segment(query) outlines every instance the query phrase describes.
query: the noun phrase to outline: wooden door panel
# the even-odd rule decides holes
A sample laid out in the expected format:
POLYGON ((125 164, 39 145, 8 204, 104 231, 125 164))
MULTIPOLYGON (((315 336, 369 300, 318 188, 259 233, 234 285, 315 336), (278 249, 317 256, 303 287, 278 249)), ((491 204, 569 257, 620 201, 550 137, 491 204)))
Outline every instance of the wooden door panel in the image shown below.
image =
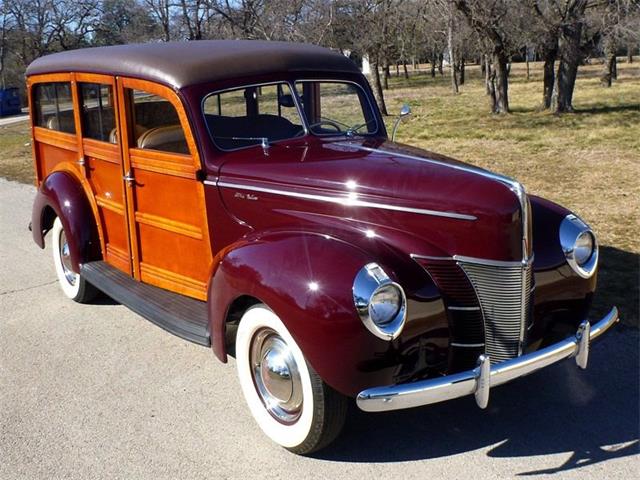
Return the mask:
POLYGON ((122 151, 125 169, 135 180, 129 183, 126 188, 129 231, 131 240, 134 276, 144 282, 205 301, 207 294, 207 285, 212 259, 204 198, 204 185, 195 178, 200 165, 198 154, 183 107, 175 92, 163 86, 140 80, 125 78, 118 78, 118 92, 121 124, 127 123, 129 128, 121 132, 125 147, 122 151), (183 131, 189 154, 138 148, 136 140, 138 134, 133 127, 150 130, 161 127, 161 123, 153 124, 153 118, 135 118, 136 98, 133 89, 148 95, 160 97, 159 103, 169 102, 173 107, 183 131))
POLYGON ((105 144, 96 146, 85 140, 84 145, 85 161, 88 181, 94 194, 103 226, 105 249, 104 261, 127 273, 131 272, 129 243, 122 174, 122 167, 119 161, 119 149, 118 145, 105 144))
MULTIPOLYGON (((120 128, 117 113, 117 105, 115 81, 113 77, 103 75, 85 74, 75 74, 77 89, 78 102, 81 106, 78 110, 77 123, 81 124, 82 136, 80 144, 85 162, 86 177, 95 198, 103 228, 103 257, 106 262, 126 273, 131 275, 131 251, 129 238, 123 175, 122 153, 120 144, 86 137, 87 125, 83 124, 81 112, 85 112, 81 90, 81 84, 96 84, 110 87, 110 98, 111 104, 107 107, 113 111, 117 132, 120 128)), ((88 110, 96 107, 94 98, 90 98, 88 110)), ((117 143, 117 134, 114 139, 117 143)))

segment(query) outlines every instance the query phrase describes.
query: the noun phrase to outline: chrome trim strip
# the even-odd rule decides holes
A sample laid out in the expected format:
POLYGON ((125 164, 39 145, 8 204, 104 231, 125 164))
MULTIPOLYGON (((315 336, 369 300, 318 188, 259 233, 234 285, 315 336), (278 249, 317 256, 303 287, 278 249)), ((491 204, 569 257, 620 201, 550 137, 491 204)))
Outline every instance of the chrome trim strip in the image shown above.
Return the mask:
POLYGON ((433 260, 452 261, 454 257, 446 257, 430 256, 415 254, 411 253, 410 257, 415 260, 418 259, 433 260))
POLYGON ((476 343, 468 344, 462 343, 452 342, 451 341, 450 346, 456 347, 471 348, 475 348, 484 347, 486 343, 476 343))
POLYGON ((217 186, 217 181, 206 180, 205 179, 203 183, 206 185, 215 186, 217 186))
POLYGON ((219 187, 239 189, 279 195, 297 198, 320 201, 337 204, 345 206, 366 207, 395 211, 442 217, 463 220, 473 221, 477 219, 475 216, 462 214, 457 213, 407 207, 370 202, 346 197, 335 197, 274 189, 262 187, 237 184, 222 181, 217 183, 219 187))
POLYGON ((450 310, 461 311, 479 311, 482 309, 479 307, 472 307, 454 306, 450 306, 446 307, 450 310))
POLYGON ((526 259, 521 261, 501 261, 488 259, 484 259, 475 257, 470 257, 458 255, 454 255, 453 260, 460 262, 470 263, 489 266, 500 267, 511 267, 524 266, 528 265, 532 263, 534 259, 533 255, 526 259))
POLYGON ((618 309, 614 306, 606 316, 589 329, 581 327, 575 335, 543 349, 490 366, 487 373, 487 360, 481 361, 480 366, 475 369, 446 376, 404 384, 371 388, 358 393, 357 404, 361 410, 375 412, 395 410, 427 405, 474 394, 478 405, 482 408, 487 404, 481 400, 488 399, 489 389, 521 377, 570 357, 575 357, 579 368, 587 363, 588 350, 586 338, 587 334, 590 342, 595 340, 619 320, 618 309))

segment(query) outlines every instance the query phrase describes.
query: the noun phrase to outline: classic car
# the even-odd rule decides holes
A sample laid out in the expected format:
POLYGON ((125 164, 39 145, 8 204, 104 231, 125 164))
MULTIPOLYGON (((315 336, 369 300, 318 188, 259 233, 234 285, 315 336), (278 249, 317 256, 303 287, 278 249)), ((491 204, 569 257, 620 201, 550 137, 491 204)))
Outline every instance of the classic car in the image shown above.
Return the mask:
POLYGON ((369 84, 350 58, 313 45, 252 41, 199 41, 90 48, 48 55, 33 62, 27 69, 37 190, 30 227, 40 248, 49 230, 57 276, 65 296, 78 302, 90 302, 98 289, 174 335, 210 348, 222 363, 234 356, 240 385, 251 414, 268 437, 293 452, 307 454, 328 445, 340 433, 350 401, 368 413, 410 408, 473 394, 480 409, 487 406, 491 388, 572 356, 581 368, 587 367, 590 342, 619 320, 616 307, 592 325, 587 318, 596 283, 599 250, 593 230, 573 212, 527 192, 517 181, 446 157, 390 140, 369 84))

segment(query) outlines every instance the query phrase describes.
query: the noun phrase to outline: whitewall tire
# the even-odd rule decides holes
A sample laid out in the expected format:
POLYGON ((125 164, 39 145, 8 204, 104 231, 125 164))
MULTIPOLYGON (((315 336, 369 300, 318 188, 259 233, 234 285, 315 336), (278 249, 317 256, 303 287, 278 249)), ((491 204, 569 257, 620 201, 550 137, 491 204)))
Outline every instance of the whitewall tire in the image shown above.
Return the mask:
POLYGON ((327 385, 306 361, 302 352, 278 316, 264 305, 259 304, 247 310, 240 321, 236 337, 236 357, 239 380, 245 399, 254 418, 265 434, 275 442, 295 453, 307 454, 325 447, 338 436, 346 418, 347 399, 327 385))
POLYGON ((69 298, 80 303, 85 303, 92 300, 98 291, 79 274, 72 271, 71 265, 70 254, 65 232, 62 223, 57 216, 54 222, 51 232, 52 236, 52 246, 54 263, 59 283, 65 295, 69 298))

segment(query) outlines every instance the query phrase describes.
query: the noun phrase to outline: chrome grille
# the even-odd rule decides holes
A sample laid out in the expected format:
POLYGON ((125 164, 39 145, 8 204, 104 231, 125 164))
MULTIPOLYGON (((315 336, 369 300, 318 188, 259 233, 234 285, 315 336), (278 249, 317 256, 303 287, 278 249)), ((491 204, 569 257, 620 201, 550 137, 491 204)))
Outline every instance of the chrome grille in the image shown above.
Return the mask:
POLYGON ((490 357, 492 363, 498 363, 521 355, 530 310, 532 279, 532 272, 531 261, 525 264, 517 262, 495 262, 458 258, 458 264, 463 270, 473 285, 480 303, 484 319, 485 335, 485 351, 490 357))

